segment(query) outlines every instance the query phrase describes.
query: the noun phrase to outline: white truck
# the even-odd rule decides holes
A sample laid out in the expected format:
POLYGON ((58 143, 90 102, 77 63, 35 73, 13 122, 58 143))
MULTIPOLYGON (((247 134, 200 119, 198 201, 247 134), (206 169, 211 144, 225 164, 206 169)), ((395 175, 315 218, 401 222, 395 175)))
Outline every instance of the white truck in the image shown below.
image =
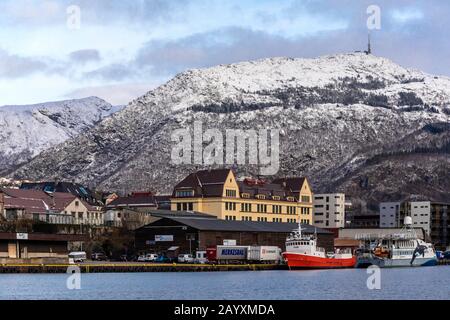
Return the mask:
POLYGON ((247 259, 249 262, 266 263, 274 263, 279 264, 282 260, 281 249, 276 246, 250 246, 248 250, 247 259))

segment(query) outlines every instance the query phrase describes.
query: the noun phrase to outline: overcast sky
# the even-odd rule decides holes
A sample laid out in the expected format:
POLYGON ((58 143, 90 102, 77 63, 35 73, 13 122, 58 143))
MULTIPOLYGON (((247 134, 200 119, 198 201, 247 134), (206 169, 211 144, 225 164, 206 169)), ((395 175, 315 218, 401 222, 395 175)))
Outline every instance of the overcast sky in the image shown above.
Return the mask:
POLYGON ((450 76, 450 42, 449 37, 450 1, 438 0, 413 1, 409 0, 285 0, 207 0, 131 0, 0 0, 0 105, 34 103, 95 95, 115 104, 125 104, 171 78, 177 73, 188 69, 274 56, 310 57, 365 49, 368 30, 366 22, 368 17, 366 10, 369 5, 378 5, 381 9, 381 29, 372 31, 374 55, 385 56, 404 66, 418 68, 430 73, 450 76), (76 28, 76 14, 66 11, 71 4, 80 7, 80 29, 76 28))

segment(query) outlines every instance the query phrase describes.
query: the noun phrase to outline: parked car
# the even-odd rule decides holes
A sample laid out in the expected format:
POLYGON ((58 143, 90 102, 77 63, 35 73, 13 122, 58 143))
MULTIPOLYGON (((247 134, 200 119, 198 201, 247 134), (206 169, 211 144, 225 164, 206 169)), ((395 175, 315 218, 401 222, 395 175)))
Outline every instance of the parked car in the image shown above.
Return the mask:
POLYGON ((122 254, 120 257, 120 261, 128 262, 129 261, 133 261, 134 259, 133 257, 126 254, 122 254))
POLYGON ((178 262, 181 263, 192 263, 194 262, 194 258, 192 254, 179 254, 178 257, 178 262))
POLYGON ((206 251, 197 251, 196 254, 196 256, 194 260, 194 263, 198 263, 203 264, 208 263, 207 255, 206 251))
POLYGON ((96 253, 92 253, 91 258, 91 260, 96 261, 105 261, 107 260, 107 256, 103 253, 102 252, 98 252, 96 253))
POLYGON ((153 262, 157 261, 158 257, 158 255, 156 254, 144 254, 146 255, 141 255, 139 256, 137 261, 142 262, 153 262))
POLYGON ((450 251, 445 251, 443 254, 443 258, 446 259, 450 259, 450 251))
POLYGON ((70 252, 68 256, 70 260, 71 259, 72 259, 74 263, 80 263, 84 262, 87 258, 86 252, 82 251, 78 252, 70 252))
POLYGON ((160 263, 170 263, 177 262, 177 258, 170 258, 166 256, 162 255, 160 255, 155 261, 155 262, 160 263))

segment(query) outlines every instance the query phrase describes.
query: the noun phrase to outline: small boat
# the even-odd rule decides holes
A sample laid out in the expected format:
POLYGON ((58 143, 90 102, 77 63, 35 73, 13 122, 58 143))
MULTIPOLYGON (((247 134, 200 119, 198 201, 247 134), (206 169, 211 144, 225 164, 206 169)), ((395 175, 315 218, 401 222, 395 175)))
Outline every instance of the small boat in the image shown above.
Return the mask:
POLYGON ((302 268, 307 269, 321 269, 344 268, 350 268, 355 266, 356 262, 356 257, 352 254, 350 250, 337 250, 331 253, 325 253, 324 249, 317 246, 317 238, 316 234, 312 235, 303 235, 302 233, 301 224, 299 228, 293 231, 286 239, 286 252, 282 253, 284 259, 290 269, 302 268))
POLYGON ((395 267, 418 266, 433 266, 437 264, 437 256, 432 244, 419 239, 412 225, 412 220, 410 216, 405 217, 404 226, 400 233, 381 237, 366 239, 359 239, 368 241, 368 249, 362 250, 357 254, 357 262, 356 267, 363 268, 373 265, 381 267, 395 267))

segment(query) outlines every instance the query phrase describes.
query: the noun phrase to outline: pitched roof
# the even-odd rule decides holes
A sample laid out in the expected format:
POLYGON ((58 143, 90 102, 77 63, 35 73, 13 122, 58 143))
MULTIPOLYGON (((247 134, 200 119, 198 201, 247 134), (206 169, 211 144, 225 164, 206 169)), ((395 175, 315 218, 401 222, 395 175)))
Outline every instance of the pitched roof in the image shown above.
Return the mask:
MULTIPOLYGON (((164 217, 166 218, 202 231, 224 231, 247 232, 274 232, 287 233, 291 232, 299 226, 295 223, 258 222, 254 221, 222 220, 220 219, 183 217, 171 216, 173 217, 164 217)), ((320 228, 315 228, 310 225, 302 225, 303 232, 311 234, 315 232, 318 234, 332 234, 328 231, 320 228)), ((146 225, 151 226, 152 224, 146 225)), ((141 228, 147 227, 145 226, 141 228)))
MULTIPOLYGON (((46 210, 62 211, 72 202, 76 199, 80 199, 71 193, 55 192, 48 194, 45 192, 39 190, 29 189, 19 189, 1 188, 0 190, 6 195, 5 199, 13 199, 15 200, 8 200, 12 203, 23 204, 23 205, 27 203, 31 204, 33 202, 27 202, 27 200, 36 200, 45 204, 46 208, 44 212, 48 211, 46 210)), ((94 208, 88 203, 82 199, 79 201, 90 211, 94 211, 94 208)))
POLYGON ((82 199, 86 200, 90 202, 94 202, 95 198, 93 193, 90 189, 83 186, 77 183, 65 182, 55 182, 49 181, 47 182, 42 182, 22 183, 20 189, 29 190, 38 190, 51 193, 69 193, 82 199))
POLYGON ((265 195, 268 197, 274 196, 278 196, 282 198, 282 199, 294 195, 290 191, 285 189, 281 185, 272 183, 260 185, 250 185, 244 182, 240 181, 238 183, 239 189, 241 193, 249 193, 251 198, 257 195, 265 195))
POLYGON ((5 209, 22 209, 31 214, 32 213, 46 213, 48 208, 48 207, 43 200, 36 199, 32 199, 10 198, 5 198, 5 204, 4 202, 5 209))
POLYGON ((135 197, 119 197, 110 202, 107 206, 108 208, 117 207, 132 207, 153 206, 157 207, 157 203, 156 200, 154 196, 139 196, 135 197))
POLYGON ((215 169, 213 170, 203 170, 195 172, 190 174, 175 186, 173 196, 177 195, 176 194, 176 190, 188 188, 194 190, 194 195, 199 196, 212 197, 221 196, 223 191, 223 186, 225 183, 231 169, 215 169))
POLYGON ((291 192, 299 192, 304 183, 306 179, 305 177, 290 177, 286 178, 279 178, 272 181, 272 184, 276 184, 287 187, 291 192))
POLYGON ((1 190, 5 195, 11 197, 11 198, 32 199, 42 200, 46 200, 50 197, 45 192, 37 190, 27 190, 8 188, 0 188, 0 192, 1 190))

